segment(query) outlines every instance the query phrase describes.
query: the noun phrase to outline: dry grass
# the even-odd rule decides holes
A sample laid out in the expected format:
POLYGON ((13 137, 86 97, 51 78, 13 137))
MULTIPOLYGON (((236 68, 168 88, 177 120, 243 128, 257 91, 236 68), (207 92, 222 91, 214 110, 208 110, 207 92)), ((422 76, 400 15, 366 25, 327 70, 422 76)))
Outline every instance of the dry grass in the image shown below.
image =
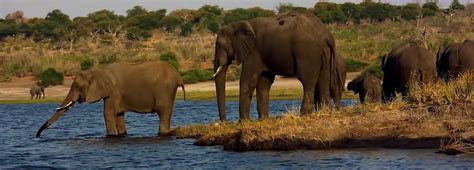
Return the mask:
POLYGON ((411 98, 417 99, 404 101, 400 99, 388 104, 375 103, 346 107, 338 111, 325 108, 306 116, 300 116, 297 109, 291 110, 279 117, 258 121, 215 123, 208 125, 194 125, 177 128, 175 132, 178 138, 197 138, 196 145, 223 145, 225 149, 241 151, 254 150, 280 150, 303 149, 315 149, 339 147, 377 147, 400 148, 435 148, 440 146, 441 139, 451 137, 455 134, 463 139, 469 139, 474 137, 474 105, 470 96, 466 98, 466 91, 472 91, 472 73, 468 73, 459 80, 448 85, 441 82, 434 84, 432 88, 421 88, 413 90, 411 98), (461 93, 457 93, 456 89, 463 89, 461 93), (429 96, 437 98, 428 100, 429 96), (418 101, 423 99, 423 103, 418 101))

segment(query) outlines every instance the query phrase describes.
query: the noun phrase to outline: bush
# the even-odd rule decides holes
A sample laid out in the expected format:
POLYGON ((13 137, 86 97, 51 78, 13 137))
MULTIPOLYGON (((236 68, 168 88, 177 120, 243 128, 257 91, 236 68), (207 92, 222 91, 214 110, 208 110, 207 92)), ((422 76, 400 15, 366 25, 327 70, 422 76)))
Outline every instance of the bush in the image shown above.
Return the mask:
POLYGON ((374 64, 367 68, 361 73, 364 75, 373 75, 378 78, 383 79, 383 72, 381 68, 380 63, 376 63, 378 64, 374 64))
POLYGON ((56 85, 60 85, 63 84, 64 78, 63 74, 59 72, 52 68, 48 68, 48 69, 41 73, 40 77, 40 81, 42 86, 56 85))
POLYGON ((180 67, 180 66, 179 62, 178 62, 175 54, 171 52, 170 52, 160 55, 160 60, 163 61, 167 62, 175 67, 175 69, 179 71, 180 67))
POLYGON ((193 25, 190 23, 186 23, 182 24, 180 28, 181 28, 181 31, 180 35, 183 36, 188 36, 192 33, 192 29, 193 25))
POLYGON ((362 61, 350 58, 346 59, 345 62, 347 67, 347 71, 349 72, 352 72, 359 71, 367 67, 368 65, 369 67, 369 63, 362 61))
POLYGON ((90 59, 86 59, 81 62, 81 69, 82 71, 91 69, 94 65, 94 60, 89 58, 90 59))
POLYGON ((181 75, 185 84, 190 84, 205 81, 212 79, 213 71, 209 70, 191 69, 189 70, 181 73, 181 75))

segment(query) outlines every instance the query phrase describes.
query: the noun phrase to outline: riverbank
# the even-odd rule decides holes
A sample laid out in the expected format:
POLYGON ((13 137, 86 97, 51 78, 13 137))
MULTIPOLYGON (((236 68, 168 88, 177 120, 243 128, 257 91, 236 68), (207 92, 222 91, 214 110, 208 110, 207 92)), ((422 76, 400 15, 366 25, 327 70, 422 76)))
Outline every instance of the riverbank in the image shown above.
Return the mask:
POLYGON ((406 101, 398 100, 388 104, 377 103, 345 107, 339 111, 324 109, 307 116, 300 116, 296 109, 287 113, 282 116, 260 121, 251 121, 239 123, 235 122, 204 124, 200 124, 177 128, 175 132, 178 138, 197 138, 195 145, 222 145, 224 149, 237 151, 315 149, 371 147, 394 148, 438 148, 443 147, 446 151, 446 146, 455 141, 465 140, 472 141, 474 137, 474 105, 473 100, 474 78, 473 74, 467 74, 460 80, 446 85, 442 82, 422 87, 414 87, 406 101))
MULTIPOLYGON (((42 103, 61 102, 66 96, 73 81, 73 77, 65 77, 64 85, 49 87, 45 89, 46 99, 36 100, 31 100, 29 92, 30 89, 36 82, 33 77, 29 77, 17 78, 13 78, 11 82, 4 82, 0 83, 0 104, 25 104, 42 103)), ((302 99, 302 92, 303 92, 301 83, 296 78, 287 78, 277 77, 272 87, 270 94, 270 98, 273 100, 302 99)), ((186 100, 215 100, 216 98, 214 81, 208 81, 206 82, 201 82, 193 84, 185 84, 186 94, 186 100)), ((230 81, 226 83, 226 100, 238 100, 239 81, 230 81)), ((352 72, 347 74, 347 83, 361 73, 358 72, 352 72)), ((181 88, 178 88, 176 100, 183 100, 183 94, 181 88)), ((355 98, 356 96, 351 92, 345 91, 343 98, 355 98)))

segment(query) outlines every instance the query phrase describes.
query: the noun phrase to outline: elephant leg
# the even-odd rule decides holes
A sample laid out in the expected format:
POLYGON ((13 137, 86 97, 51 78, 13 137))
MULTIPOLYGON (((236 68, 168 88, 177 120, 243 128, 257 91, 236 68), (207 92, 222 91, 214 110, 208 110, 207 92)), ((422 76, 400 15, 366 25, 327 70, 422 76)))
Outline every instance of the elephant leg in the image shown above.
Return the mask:
POLYGON ((300 112, 302 115, 306 115, 312 113, 315 106, 314 101, 316 84, 316 80, 312 79, 303 79, 302 82, 304 91, 303 98, 302 106, 301 107, 300 112))
POLYGON ((111 103, 110 99, 105 99, 104 102, 104 118, 107 132, 107 136, 116 136, 117 134, 116 123, 117 125, 117 112, 116 112, 114 107, 111 103))
POLYGON ((240 89, 239 100, 239 110, 240 120, 248 120, 250 116, 249 115, 251 100, 257 84, 258 78, 260 74, 260 72, 257 73, 253 72, 246 71, 246 72, 243 70, 255 70, 255 68, 246 68, 243 64, 242 72, 240 80, 240 84, 239 91, 240 89))
POLYGON ((174 101, 174 97, 173 100, 169 101, 161 101, 160 104, 158 104, 156 109, 158 113, 160 123, 159 128, 159 135, 162 136, 166 136, 171 135, 170 125, 171 117, 173 111, 174 101))
POLYGON ((266 74, 264 75, 262 74, 259 79, 257 85, 257 110, 259 115, 259 119, 265 119, 269 117, 269 108, 268 110, 269 102, 269 94, 272 83, 273 84, 275 76, 274 74, 266 74))
POLYGON ((119 136, 125 136, 127 133, 126 129, 125 120, 124 112, 119 112, 121 113, 117 113, 117 124, 116 126, 118 133, 119 136))

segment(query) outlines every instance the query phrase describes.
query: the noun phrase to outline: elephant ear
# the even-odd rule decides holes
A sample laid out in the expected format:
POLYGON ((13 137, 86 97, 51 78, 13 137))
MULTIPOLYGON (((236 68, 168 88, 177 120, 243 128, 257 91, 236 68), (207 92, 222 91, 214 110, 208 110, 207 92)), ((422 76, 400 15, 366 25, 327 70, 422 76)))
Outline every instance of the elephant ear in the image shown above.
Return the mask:
POLYGON ((382 57, 381 66, 382 70, 384 70, 386 62, 387 62, 388 58, 388 57, 390 54, 391 53, 387 54, 382 57))
POLYGON ((445 48, 441 46, 438 50, 436 57, 436 63, 440 63, 439 62, 442 56, 445 52, 446 49, 445 48))
POLYGON ((256 38, 255 33, 251 25, 246 21, 242 21, 234 24, 233 23, 234 33, 234 40, 233 47, 236 51, 237 56, 236 57, 237 63, 241 63, 239 62, 244 60, 243 59, 254 51, 256 47, 256 38))
POLYGON ((89 86, 86 92, 86 102, 91 103, 95 102, 107 97, 111 94, 113 85, 115 84, 111 75, 107 71, 103 70, 93 70, 95 71, 91 72, 90 71, 89 86))

